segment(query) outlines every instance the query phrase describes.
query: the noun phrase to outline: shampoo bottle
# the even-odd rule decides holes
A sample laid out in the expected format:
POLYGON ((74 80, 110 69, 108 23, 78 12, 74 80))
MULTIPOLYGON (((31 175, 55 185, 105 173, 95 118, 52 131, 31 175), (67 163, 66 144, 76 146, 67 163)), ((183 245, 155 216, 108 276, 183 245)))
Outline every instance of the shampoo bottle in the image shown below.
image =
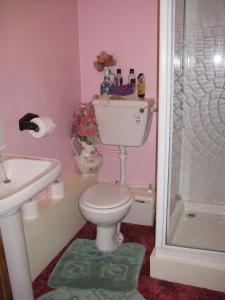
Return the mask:
POLYGON ((136 87, 136 77, 134 73, 134 69, 130 69, 129 72, 128 80, 128 84, 131 84, 134 90, 135 93, 136 87))
POLYGON ((143 73, 140 73, 137 77, 137 93, 139 98, 144 99, 145 95, 145 78, 143 73))
POLYGON ((118 87, 123 85, 123 78, 121 73, 121 69, 117 69, 117 72, 115 78, 115 87, 118 87))

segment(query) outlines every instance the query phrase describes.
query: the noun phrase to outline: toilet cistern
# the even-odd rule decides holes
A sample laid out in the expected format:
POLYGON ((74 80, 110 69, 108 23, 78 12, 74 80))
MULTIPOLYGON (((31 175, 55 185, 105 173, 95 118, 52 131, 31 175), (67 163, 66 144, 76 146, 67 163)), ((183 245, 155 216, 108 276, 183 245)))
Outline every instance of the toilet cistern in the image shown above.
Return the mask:
POLYGON ((126 146, 136 146, 134 147, 142 146, 147 139, 150 131, 152 119, 154 100, 150 99, 144 100, 113 100, 106 99, 102 100, 94 100, 93 103, 95 110, 95 114, 98 125, 98 131, 102 144, 115 145, 119 146, 120 172, 120 184, 125 184, 125 161, 127 157, 126 146))

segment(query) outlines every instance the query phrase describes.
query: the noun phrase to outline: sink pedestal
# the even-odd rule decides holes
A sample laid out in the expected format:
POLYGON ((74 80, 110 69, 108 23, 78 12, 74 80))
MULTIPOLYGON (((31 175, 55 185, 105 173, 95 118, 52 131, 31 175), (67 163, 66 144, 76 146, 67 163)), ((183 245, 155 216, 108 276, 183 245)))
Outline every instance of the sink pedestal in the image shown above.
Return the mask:
POLYGON ((61 163, 57 160, 45 158, 11 155, 3 154, 1 158, 0 181, 0 226, 2 233, 2 238, 10 280, 13 297, 14 300, 34 300, 31 277, 28 259, 21 211, 21 207, 33 197, 42 191, 60 175, 61 167, 61 163), (7 174, 10 180, 6 182, 7 174))
POLYGON ((7 264, 10 280, 13 297, 14 300, 34 300, 31 277, 28 259, 25 239, 21 209, 20 209, 8 214, 0 217, 0 225, 7 264))

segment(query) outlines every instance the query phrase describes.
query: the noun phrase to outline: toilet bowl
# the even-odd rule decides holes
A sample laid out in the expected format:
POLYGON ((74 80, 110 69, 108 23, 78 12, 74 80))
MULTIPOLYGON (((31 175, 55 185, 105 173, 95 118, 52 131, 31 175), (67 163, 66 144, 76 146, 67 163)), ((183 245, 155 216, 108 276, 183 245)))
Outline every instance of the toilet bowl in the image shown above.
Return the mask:
POLYGON ((132 205, 133 201, 133 197, 128 187, 120 185, 102 183, 93 186, 87 189, 82 195, 80 199, 79 204, 80 210, 85 219, 96 225, 97 225, 97 229, 96 244, 99 250, 104 251, 114 251, 123 240, 123 237, 121 233, 117 231, 117 224, 125 218, 129 211, 132 205))

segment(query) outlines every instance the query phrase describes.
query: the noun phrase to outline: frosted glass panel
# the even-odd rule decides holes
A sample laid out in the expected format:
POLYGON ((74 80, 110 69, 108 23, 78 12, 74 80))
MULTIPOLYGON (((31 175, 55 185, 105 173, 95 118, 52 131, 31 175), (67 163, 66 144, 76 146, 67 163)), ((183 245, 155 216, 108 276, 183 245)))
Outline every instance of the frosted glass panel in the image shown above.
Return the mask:
POLYGON ((170 190, 168 202, 167 237, 167 243, 172 245, 219 251, 225 251, 224 237, 225 233, 225 111, 225 0, 175 0, 174 5, 175 16, 172 52, 173 68, 172 72, 173 84, 171 98, 173 109, 171 117, 171 149, 170 190))
POLYGON ((175 26, 176 30, 174 34, 173 48, 173 63, 174 61, 173 72, 174 83, 173 92, 173 96, 171 100, 173 103, 173 110, 172 115, 173 121, 172 125, 173 127, 173 131, 171 137, 171 144, 172 148, 171 155, 171 167, 172 169, 170 181, 171 181, 170 192, 170 214, 171 214, 181 193, 180 187, 181 183, 181 163, 182 145, 183 119, 182 101, 183 95, 183 57, 184 39, 183 35, 184 13, 184 0, 177 2, 175 10, 175 26))
POLYGON ((184 199, 206 203, 211 203, 225 204, 225 95, 225 0, 219 0, 211 1, 203 0, 186 0, 185 37, 185 53, 183 75, 183 120, 184 126, 182 146, 182 160, 184 161, 182 169, 182 184, 181 188, 184 199))

